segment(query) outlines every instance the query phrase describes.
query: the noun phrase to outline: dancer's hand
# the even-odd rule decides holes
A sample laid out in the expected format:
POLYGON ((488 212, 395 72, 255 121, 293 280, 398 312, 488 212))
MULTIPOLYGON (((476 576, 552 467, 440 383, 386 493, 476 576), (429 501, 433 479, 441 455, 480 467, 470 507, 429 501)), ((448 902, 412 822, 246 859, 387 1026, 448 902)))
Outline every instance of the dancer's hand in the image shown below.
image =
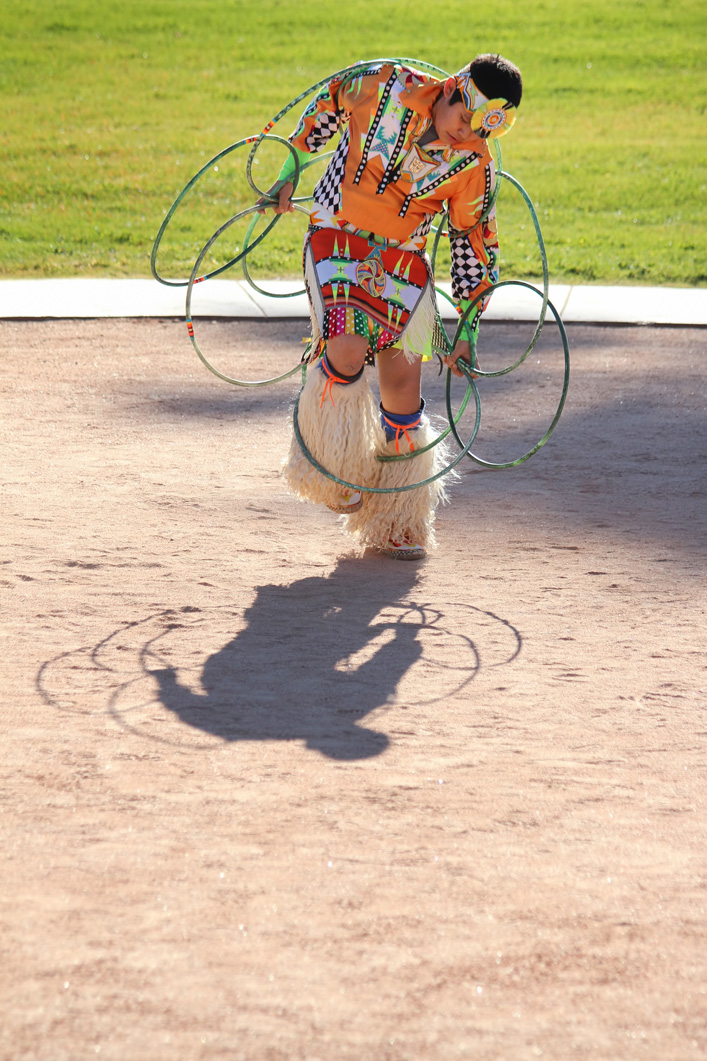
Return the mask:
MULTIPOLYGON (((267 209, 272 208, 276 214, 282 214, 294 211, 294 206, 291 201, 291 199, 294 189, 293 183, 288 181, 279 190, 277 203, 269 203, 262 197, 256 205, 263 207, 257 213, 264 214, 267 209)), ((269 190, 269 194, 275 194, 278 187, 277 183, 269 190)))
MULTIPOLYGON (((445 356, 442 360, 451 370, 453 374, 461 378, 464 374, 461 369, 457 366, 456 361, 461 360, 471 365, 470 352, 470 343, 466 340, 460 340, 457 344, 452 354, 445 356)), ((479 378, 476 376, 472 373, 472 378, 479 378)))

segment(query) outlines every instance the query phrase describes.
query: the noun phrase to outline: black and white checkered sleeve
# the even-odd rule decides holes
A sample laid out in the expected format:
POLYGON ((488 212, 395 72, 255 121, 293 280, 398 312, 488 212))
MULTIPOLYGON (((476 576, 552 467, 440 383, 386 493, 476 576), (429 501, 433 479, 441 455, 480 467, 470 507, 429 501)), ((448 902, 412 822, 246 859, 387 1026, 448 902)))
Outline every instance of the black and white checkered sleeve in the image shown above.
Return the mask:
MULTIPOLYGON (((450 217, 454 215, 457 227, 450 223, 449 230, 452 290, 455 301, 460 305, 474 300, 481 292, 499 281, 499 248, 493 190, 495 186, 495 168, 490 158, 485 168, 470 170, 470 177, 474 180, 465 192, 454 204, 454 210, 450 210, 450 217)), ((484 299, 477 304, 480 312, 486 305, 488 300, 484 299)))
POLYGON ((473 298, 476 291, 486 277, 486 270, 477 257, 468 234, 459 234, 450 229, 451 272, 452 288, 453 297, 456 301, 469 300, 473 298))
POLYGON ((315 153, 328 143, 329 140, 339 131, 341 124, 341 120, 339 115, 324 111, 318 115, 309 133, 305 139, 306 146, 311 152, 315 153))
POLYGON ((342 114, 338 109, 332 85, 328 85, 312 100, 303 113, 290 140, 298 149, 311 153, 317 153, 340 130, 342 123, 342 114))
POLYGON ((467 232, 459 232, 450 227, 449 234, 450 243, 452 292, 456 301, 460 302, 474 299, 481 288, 485 288, 497 283, 499 276, 499 249, 496 228, 495 210, 492 210, 486 219, 467 232))

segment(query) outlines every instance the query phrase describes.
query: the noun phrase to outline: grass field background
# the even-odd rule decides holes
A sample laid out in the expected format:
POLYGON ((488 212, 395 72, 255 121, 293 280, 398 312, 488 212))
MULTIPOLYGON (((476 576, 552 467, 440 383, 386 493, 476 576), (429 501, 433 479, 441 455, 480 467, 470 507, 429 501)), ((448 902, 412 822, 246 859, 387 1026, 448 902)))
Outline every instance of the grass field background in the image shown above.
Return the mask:
MULTIPOLYGON (((406 0, 357 0, 352 6, 309 1, 122 0, 120 4, 97 4, 92 0, 28 0, 0 25, 1 154, 0 159, 0 258, 4 277, 83 276, 147 276, 151 244, 167 208, 191 175, 221 148, 259 130, 287 101, 329 73, 358 60, 390 55, 418 57, 453 72, 480 51, 499 51, 519 64, 524 76, 524 99, 514 131, 501 141, 505 167, 524 184, 538 209, 554 281, 694 285, 707 280, 706 22, 705 7, 690 0, 626 0, 496 2, 480 7, 450 0, 426 5, 406 0)), ((159 264, 167 276, 188 275, 194 258, 213 230, 250 199, 242 177, 246 153, 238 152, 210 174, 176 219, 159 264)), ((498 205, 504 277, 539 277, 539 261, 532 226, 521 198, 507 186, 498 205)), ((252 258, 255 276, 296 275, 305 220, 295 216, 278 225, 252 258)), ((255 174, 265 187, 275 176, 284 154, 274 147, 260 157, 255 174)), ((229 258, 243 235, 237 224, 218 243, 206 266, 229 258)), ((300 106, 275 130, 288 135, 300 106)))

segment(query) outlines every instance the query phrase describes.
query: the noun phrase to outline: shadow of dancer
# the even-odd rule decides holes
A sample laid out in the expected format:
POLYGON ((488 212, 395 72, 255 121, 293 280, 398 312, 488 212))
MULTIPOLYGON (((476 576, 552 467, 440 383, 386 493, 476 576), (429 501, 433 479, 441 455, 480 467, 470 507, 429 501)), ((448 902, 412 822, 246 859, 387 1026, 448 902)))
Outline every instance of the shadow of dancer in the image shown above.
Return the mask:
POLYGON ((382 569, 378 561, 343 559, 328 577, 309 577, 287 585, 259 586, 255 599, 245 614, 246 627, 205 662, 201 678, 204 693, 195 693, 181 684, 174 667, 149 668, 158 682, 161 703, 189 725, 227 740, 305 740, 306 746, 336 760, 364 759, 382 753, 390 743, 386 735, 360 726, 359 721, 391 699, 401 678, 423 653, 416 636, 424 624, 423 613, 404 600, 418 577, 406 564, 382 569), (380 647, 369 649, 370 656, 358 666, 347 662, 387 631, 380 647), (376 619, 383 609, 390 610, 390 622, 376 619))

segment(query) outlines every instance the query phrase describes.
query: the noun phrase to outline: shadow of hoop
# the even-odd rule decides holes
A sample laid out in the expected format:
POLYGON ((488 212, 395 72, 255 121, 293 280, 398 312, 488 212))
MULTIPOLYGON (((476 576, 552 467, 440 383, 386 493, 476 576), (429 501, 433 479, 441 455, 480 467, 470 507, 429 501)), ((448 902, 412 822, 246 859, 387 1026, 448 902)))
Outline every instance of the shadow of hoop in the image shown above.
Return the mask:
POLYGON ((361 723, 380 723, 386 711, 420 709, 457 696, 476 678, 482 668, 508 665, 520 654, 521 634, 506 620, 469 604, 432 605, 413 596, 417 573, 403 565, 379 578, 362 577, 362 561, 342 560, 327 577, 313 576, 285 585, 269 584, 258 587, 249 608, 240 612, 230 608, 164 610, 118 627, 95 645, 59 655, 42 666, 36 682, 45 701, 68 713, 109 713, 121 727, 152 741, 197 749, 213 747, 214 741, 298 741, 334 760, 357 760, 381 754, 391 742, 386 734, 361 723), (208 743, 194 738, 208 734, 208 743))

